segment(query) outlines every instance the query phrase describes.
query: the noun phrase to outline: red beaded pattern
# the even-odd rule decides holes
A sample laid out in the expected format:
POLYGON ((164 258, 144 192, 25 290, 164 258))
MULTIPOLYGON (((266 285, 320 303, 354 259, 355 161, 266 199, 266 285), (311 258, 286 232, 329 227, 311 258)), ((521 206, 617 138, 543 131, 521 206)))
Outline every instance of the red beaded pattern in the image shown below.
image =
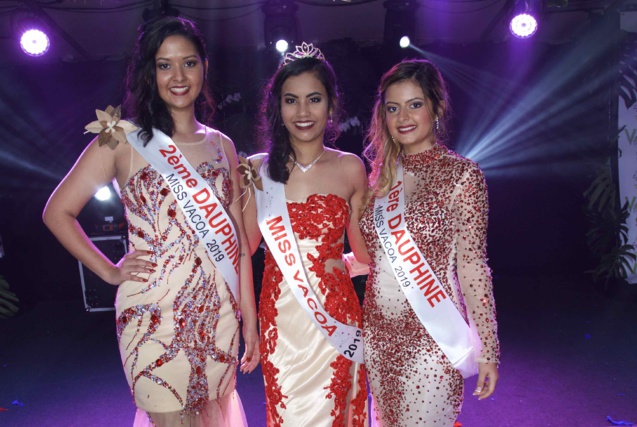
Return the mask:
MULTIPOLYGON (((343 238, 346 224, 349 219, 349 206, 345 200, 335 195, 310 195, 305 202, 287 202, 288 210, 293 230, 298 240, 311 240, 316 242, 316 254, 308 253, 307 258, 311 263, 309 270, 315 273, 319 280, 318 288, 324 299, 323 306, 331 316, 343 323, 361 325, 361 309, 348 273, 336 267, 327 272, 326 263, 330 260, 340 260, 343 252, 343 238)), ((281 286, 288 286, 283 280, 282 274, 268 250, 266 256, 259 312, 261 331, 261 344, 262 366, 266 387, 267 407, 269 426, 280 426, 284 421, 277 408, 286 409, 285 402, 287 397, 276 379, 280 370, 270 360, 270 356, 276 352, 278 336, 277 324, 278 314, 276 304, 281 292, 281 286)), ((325 385, 325 398, 334 403, 330 413, 333 426, 366 426, 366 409, 367 401, 364 366, 355 364, 339 354, 330 365, 333 371, 330 383, 325 385), (358 390, 353 396, 353 369, 358 369, 358 390), (346 411, 349 404, 351 411, 346 411)), ((296 367, 284 367, 289 370, 296 367)))
MULTIPOLYGON (((417 154, 404 156, 405 185, 413 190, 405 198, 405 221, 414 239, 447 293, 465 317, 471 316, 476 323, 483 345, 480 362, 498 362, 499 352, 490 270, 487 265, 486 240, 488 205, 484 176, 476 164, 437 144, 433 149, 417 154)), ((361 229, 373 262, 367 284, 364 305, 364 319, 366 366, 379 415, 385 425, 448 424, 457 417, 462 403, 463 380, 419 321, 390 271, 382 274, 377 267, 383 251, 374 228, 372 213, 373 199, 361 219, 361 229)))
MULTIPOLYGON (((187 225, 183 214, 163 179, 151 166, 146 166, 132 176, 122 191, 122 199, 129 222, 129 235, 131 246, 153 251, 150 260, 159 263, 156 272, 148 276, 148 283, 130 297, 155 291, 157 301, 130 307, 122 311, 117 319, 117 334, 120 341, 125 330, 132 327, 136 328, 129 343, 119 342, 125 364, 132 360, 128 374, 133 396, 142 377, 170 391, 181 407, 183 414, 196 414, 203 410, 211 399, 215 399, 227 392, 221 385, 234 376, 238 361, 236 356, 239 340, 238 305, 227 288, 234 319, 231 330, 224 330, 232 336, 229 346, 220 347, 216 342, 222 304, 218 287, 227 285, 208 260, 197 256, 198 237, 187 225), (180 394, 175 385, 157 370, 170 365, 179 354, 185 354, 190 367, 182 374, 188 377, 188 385, 185 394, 180 394), (138 366, 145 345, 150 343, 163 345, 163 353, 147 366, 138 366), (213 362, 225 365, 218 383, 209 385, 206 370, 213 362), (171 314, 172 325, 161 325, 167 314, 171 314), (181 275, 175 280, 178 269, 181 275)), ((206 180, 226 209, 230 204, 232 190, 228 169, 215 168, 210 162, 202 162, 196 170, 206 180)))

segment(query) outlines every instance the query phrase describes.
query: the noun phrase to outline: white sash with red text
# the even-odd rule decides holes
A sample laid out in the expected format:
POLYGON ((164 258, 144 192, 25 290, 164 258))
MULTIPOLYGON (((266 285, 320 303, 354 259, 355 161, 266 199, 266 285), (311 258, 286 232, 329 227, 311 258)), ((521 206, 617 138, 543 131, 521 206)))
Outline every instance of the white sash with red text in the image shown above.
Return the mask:
POLYGON ((482 349, 475 326, 470 327, 444 289, 406 227, 404 195, 404 178, 402 165, 398 163, 396 183, 386 196, 376 199, 374 207, 374 221, 376 230, 394 275, 412 308, 423 325, 456 369, 457 368, 465 379, 478 373, 477 357, 482 349))
POLYGON ((284 184, 273 181, 267 174, 266 160, 264 160, 261 167, 260 174, 263 185, 263 191, 256 191, 257 213, 258 224, 264 239, 269 249, 296 299, 327 340, 345 357, 357 363, 364 364, 362 337, 362 332, 360 328, 342 323, 330 316, 324 309, 309 283, 298 246, 295 239, 287 209, 284 184))
POLYGON ((139 135, 140 130, 127 134, 127 139, 140 155, 156 170, 161 174, 169 188, 172 192, 189 225, 195 232, 206 249, 210 259, 221 273, 229 287, 236 301, 239 302, 239 240, 232 221, 222 205, 206 181, 200 176, 192 165, 187 161, 171 138, 157 129, 153 129, 153 138, 145 147, 139 135))

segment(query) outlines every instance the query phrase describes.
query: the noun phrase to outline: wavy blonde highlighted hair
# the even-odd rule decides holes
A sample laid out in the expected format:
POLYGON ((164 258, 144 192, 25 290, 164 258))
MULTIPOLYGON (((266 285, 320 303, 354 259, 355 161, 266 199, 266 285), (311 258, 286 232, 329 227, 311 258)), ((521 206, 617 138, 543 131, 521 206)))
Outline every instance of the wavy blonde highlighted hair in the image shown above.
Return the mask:
POLYGON ((447 121, 449 106, 447 86, 437 67, 431 61, 414 59, 415 60, 406 60, 395 65, 382 76, 378 89, 369 130, 367 136, 367 142, 363 154, 371 166, 371 170, 369 178, 370 186, 370 195, 383 196, 387 194, 396 177, 397 160, 401 152, 401 145, 392 139, 386 124, 385 95, 390 85, 406 80, 411 80, 420 86, 426 99, 431 101, 431 117, 437 117, 439 125, 435 133, 436 142, 445 142, 447 134, 447 121))

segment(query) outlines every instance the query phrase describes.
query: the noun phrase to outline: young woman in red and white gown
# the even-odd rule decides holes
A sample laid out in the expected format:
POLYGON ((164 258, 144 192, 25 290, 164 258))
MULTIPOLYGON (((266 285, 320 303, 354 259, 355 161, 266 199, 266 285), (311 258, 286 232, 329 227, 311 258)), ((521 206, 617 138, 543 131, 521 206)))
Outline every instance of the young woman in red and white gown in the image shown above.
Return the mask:
MULTIPOLYGON (((262 112, 262 135, 268 147, 268 154, 251 156, 252 166, 262 174, 267 174, 273 181, 284 184, 285 198, 295 240, 298 245, 309 284, 328 314, 340 322, 361 327, 361 308, 348 273, 342 261, 345 231, 353 248, 364 258, 366 254, 358 228, 358 219, 366 187, 366 175, 363 163, 357 156, 327 147, 324 143, 334 141, 338 119, 338 95, 334 73, 320 53, 308 48, 299 57, 281 66, 271 79, 265 91, 262 112)), ((367 426, 367 397, 364 366, 346 358, 326 339, 295 298, 270 250, 266 249, 265 267, 259 304, 262 368, 264 374, 267 418, 267 426, 367 426)), ((255 185, 244 212, 244 221, 252 252, 257 249, 262 236, 257 224, 257 206, 254 192, 263 191, 255 185)))

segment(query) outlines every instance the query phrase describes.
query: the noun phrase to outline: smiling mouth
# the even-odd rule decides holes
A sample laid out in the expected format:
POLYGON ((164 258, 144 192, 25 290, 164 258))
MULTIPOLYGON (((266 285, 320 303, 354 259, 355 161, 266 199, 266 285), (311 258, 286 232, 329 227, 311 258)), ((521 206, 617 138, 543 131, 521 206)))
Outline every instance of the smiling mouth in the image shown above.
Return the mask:
POLYGON ((294 123, 296 127, 302 129, 306 129, 312 127, 314 124, 313 120, 308 122, 296 122, 294 123))
POLYGON ((415 127, 417 126, 413 126, 414 125, 410 126, 400 127, 397 129, 400 133, 406 133, 411 131, 417 128, 415 127))
POLYGON ((170 92, 177 95, 182 95, 188 92, 189 91, 189 87, 185 86, 187 87, 176 87, 170 88, 170 92))

